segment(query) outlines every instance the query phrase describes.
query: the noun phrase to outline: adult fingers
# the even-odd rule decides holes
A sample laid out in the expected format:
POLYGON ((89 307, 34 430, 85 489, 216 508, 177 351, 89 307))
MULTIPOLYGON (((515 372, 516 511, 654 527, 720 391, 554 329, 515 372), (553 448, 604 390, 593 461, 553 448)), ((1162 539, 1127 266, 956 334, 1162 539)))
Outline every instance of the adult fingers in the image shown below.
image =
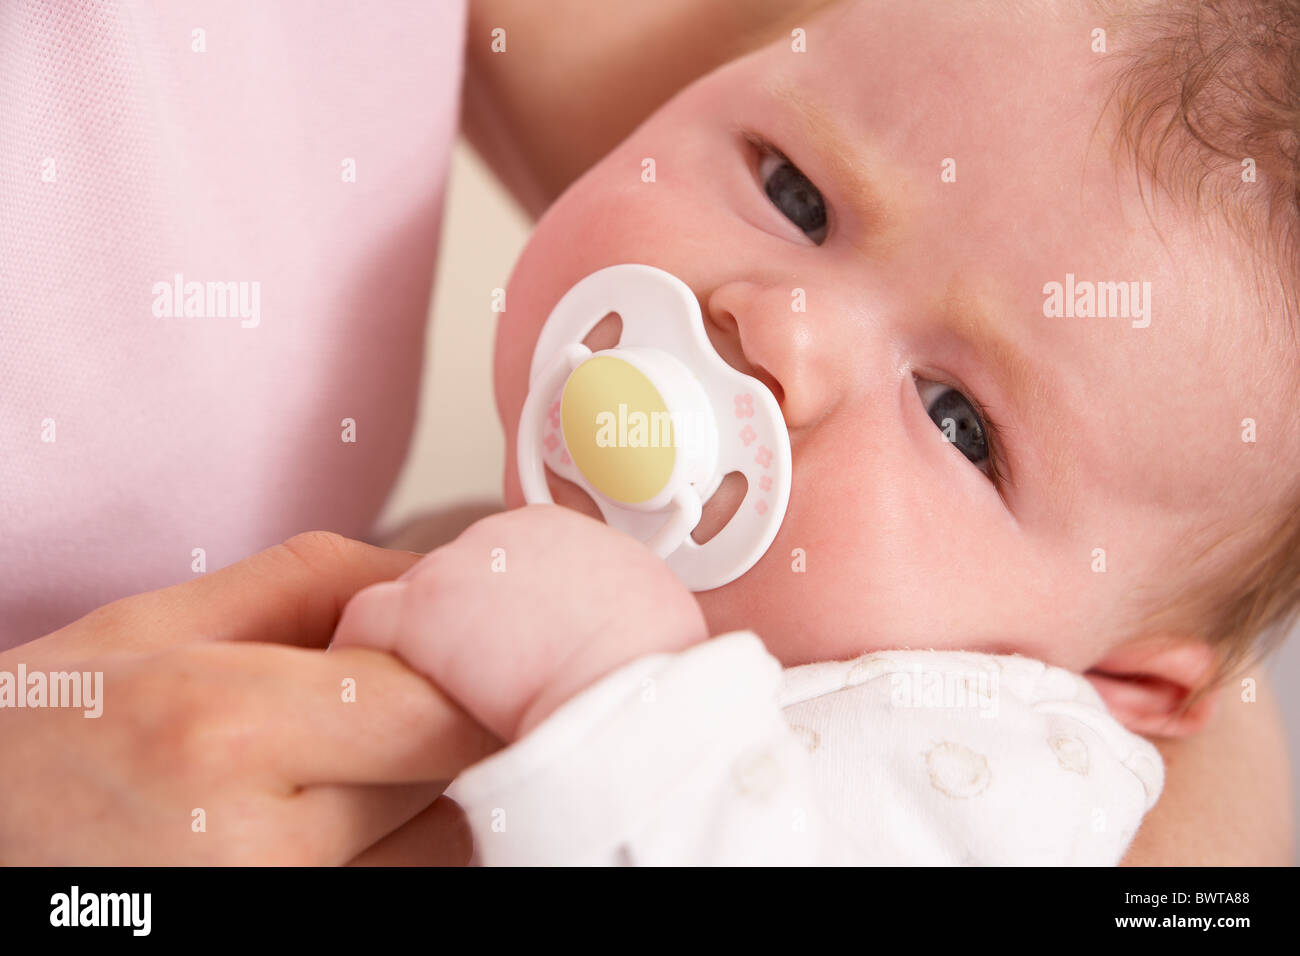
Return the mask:
POLYGON ((245 756, 245 766, 289 788, 329 784, 395 784, 447 780, 500 747, 502 743, 429 682, 393 656, 366 648, 345 648, 325 652, 274 645, 225 642, 184 649, 185 694, 194 698, 196 736, 202 741, 215 732, 245 756))
POLYGON ((353 594, 371 584, 396 578, 421 558, 419 554, 391 551, 326 532, 313 532, 299 535, 208 576, 161 593, 178 624, 186 624, 194 634, 220 640, 268 641, 301 646, 324 646, 328 642, 346 604, 353 594))
POLYGON ((472 832, 463 811, 455 801, 443 795, 409 821, 369 848, 350 862, 348 866, 465 866, 470 861, 473 850, 472 832))
POLYGON ((306 647, 326 646, 346 604, 354 593, 371 584, 397 578, 422 557, 415 553, 387 550, 326 532, 308 532, 193 581, 112 602, 42 640, 51 651, 103 654, 106 649, 137 653, 202 640, 271 642, 306 647))
POLYGON ((435 802, 445 786, 445 782, 397 785, 325 786, 307 788, 289 798, 275 832, 275 839, 286 861, 314 865, 344 865, 402 828, 435 802))

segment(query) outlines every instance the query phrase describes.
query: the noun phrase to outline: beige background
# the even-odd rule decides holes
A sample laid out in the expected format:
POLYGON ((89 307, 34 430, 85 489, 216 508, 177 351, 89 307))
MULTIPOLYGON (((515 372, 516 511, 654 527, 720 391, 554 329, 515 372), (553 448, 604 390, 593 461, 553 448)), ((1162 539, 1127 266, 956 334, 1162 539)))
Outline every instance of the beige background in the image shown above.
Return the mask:
POLYGON ((427 510, 469 500, 501 500, 503 437, 496 415, 492 387, 492 352, 497 316, 491 310, 492 289, 503 288, 531 230, 531 221, 494 179, 490 171, 462 139, 455 146, 444 213, 442 239, 431 307, 431 324, 425 345, 425 368, 416 433, 409 456, 379 524, 388 529, 427 510))
MULTIPOLYGON (((439 264, 437 270, 417 432, 406 464, 380 523, 387 529, 426 511, 468 501, 500 501, 503 461, 502 434, 496 418, 492 389, 492 349, 496 315, 490 309, 492 289, 506 286, 509 273, 527 238, 532 222, 503 190, 474 152, 462 141, 456 145, 450 173, 439 264)), ((1300 798, 1300 635, 1295 635, 1270 663, 1275 689, 1281 699, 1291 743, 1293 799, 1300 798)), ((1300 862, 1300 838, 1297 834, 1296 859, 1300 862)))

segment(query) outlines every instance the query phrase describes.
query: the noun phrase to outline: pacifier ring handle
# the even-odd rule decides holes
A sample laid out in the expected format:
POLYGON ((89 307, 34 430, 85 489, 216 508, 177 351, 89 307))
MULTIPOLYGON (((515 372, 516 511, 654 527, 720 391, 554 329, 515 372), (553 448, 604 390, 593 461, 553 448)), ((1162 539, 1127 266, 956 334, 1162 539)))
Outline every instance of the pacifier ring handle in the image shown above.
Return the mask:
POLYGON ((660 558, 666 558, 676 550, 698 524, 702 515, 702 503, 699 495, 691 485, 680 488, 672 498, 673 513, 663 526, 646 541, 646 546, 660 558))
POLYGON ((531 386, 522 409, 516 447, 521 488, 527 502, 554 503, 546 479, 546 467, 538 448, 543 417, 546 412, 546 404, 578 365, 592 355, 591 350, 579 342, 564 347, 531 386))

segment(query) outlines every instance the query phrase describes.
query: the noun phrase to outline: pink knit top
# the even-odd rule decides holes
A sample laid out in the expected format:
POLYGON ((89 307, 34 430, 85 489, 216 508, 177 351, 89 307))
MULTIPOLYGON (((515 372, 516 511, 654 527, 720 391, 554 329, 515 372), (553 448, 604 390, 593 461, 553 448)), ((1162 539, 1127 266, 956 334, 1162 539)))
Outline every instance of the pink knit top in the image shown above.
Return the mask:
POLYGON ((0 649, 35 638, 115 598, 193 578, 200 555, 209 572, 304 529, 327 528, 358 537, 368 532, 402 463, 413 421, 447 165, 457 126, 465 12, 463 0, 363 3, 316 0, 225 0, 180 4, 146 0, 101 0, 72 4, 6 0, 0 4, 0 649))

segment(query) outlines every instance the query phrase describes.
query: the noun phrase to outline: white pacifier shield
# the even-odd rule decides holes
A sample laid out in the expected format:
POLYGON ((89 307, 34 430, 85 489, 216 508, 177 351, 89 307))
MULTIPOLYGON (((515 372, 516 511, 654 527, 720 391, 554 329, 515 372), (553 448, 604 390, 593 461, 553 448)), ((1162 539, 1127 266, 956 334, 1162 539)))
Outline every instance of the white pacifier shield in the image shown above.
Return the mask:
POLYGON ((764 384, 724 363, 709 342, 695 295, 685 283, 665 271, 647 265, 623 264, 599 270, 574 285, 554 307, 540 334, 531 365, 530 384, 518 432, 517 453, 521 486, 528 503, 551 502, 544 468, 582 487, 593 498, 607 523, 645 542, 695 592, 720 587, 748 571, 769 548, 784 518, 792 485, 789 436, 778 404, 764 384), (690 537, 703 505, 732 471, 743 473, 748 486, 742 503, 722 530, 701 546, 690 537), (618 346, 593 354, 582 342, 588 333, 611 311, 623 320, 618 346))

